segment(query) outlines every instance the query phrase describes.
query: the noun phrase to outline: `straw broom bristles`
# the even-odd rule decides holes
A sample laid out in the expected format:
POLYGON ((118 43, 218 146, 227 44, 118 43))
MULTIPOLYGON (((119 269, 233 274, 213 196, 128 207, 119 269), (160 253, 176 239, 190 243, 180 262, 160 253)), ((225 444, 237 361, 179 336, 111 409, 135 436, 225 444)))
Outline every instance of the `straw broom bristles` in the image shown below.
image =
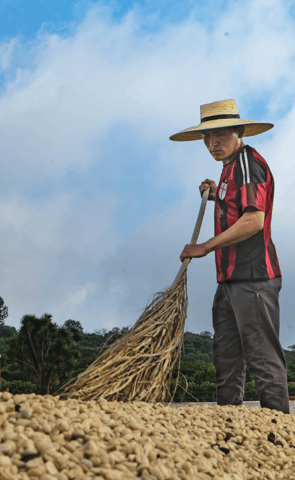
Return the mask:
MULTIPOLYGON (((110 401, 126 401, 139 400, 149 402, 165 402, 171 399, 170 386, 173 368, 176 363, 180 358, 184 335, 184 330, 188 304, 187 293, 187 269, 190 259, 186 258, 183 263, 171 287, 161 292, 154 294, 153 299, 147 306, 141 316, 130 330, 115 342, 88 367, 83 373, 79 374, 74 384, 70 385, 71 381, 61 387, 55 394, 62 390, 60 397, 77 398, 84 401, 95 399, 104 398, 110 401)), ((191 243, 196 243, 200 229, 209 193, 209 189, 203 193, 202 203, 191 243)))
POLYGON ((64 390, 70 390, 68 397, 78 397, 83 400, 103 397, 111 401, 116 400, 130 401, 134 399, 148 401, 166 401, 168 397, 173 367, 181 352, 187 308, 186 271, 180 281, 172 288, 154 295, 152 302, 147 306, 142 314, 131 330, 115 342, 82 373, 77 378, 76 383, 64 390))

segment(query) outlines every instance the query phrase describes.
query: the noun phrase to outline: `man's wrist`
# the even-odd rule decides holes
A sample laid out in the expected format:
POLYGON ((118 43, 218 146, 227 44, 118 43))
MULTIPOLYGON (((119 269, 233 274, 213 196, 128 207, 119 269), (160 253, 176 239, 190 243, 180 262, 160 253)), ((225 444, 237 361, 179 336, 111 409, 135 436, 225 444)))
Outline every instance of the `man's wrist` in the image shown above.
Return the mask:
POLYGON ((206 242, 204 243, 204 247, 207 253, 205 254, 208 254, 215 250, 214 246, 212 241, 213 241, 215 237, 211 239, 210 239, 206 242))

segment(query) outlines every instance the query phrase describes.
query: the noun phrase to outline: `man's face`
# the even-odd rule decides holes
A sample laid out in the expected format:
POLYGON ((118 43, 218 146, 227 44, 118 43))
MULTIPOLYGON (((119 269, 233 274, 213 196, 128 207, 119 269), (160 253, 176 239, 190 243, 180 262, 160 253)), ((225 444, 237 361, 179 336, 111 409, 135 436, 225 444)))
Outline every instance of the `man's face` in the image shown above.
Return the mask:
POLYGON ((225 164, 232 159, 234 155, 241 145, 241 139, 239 139, 238 135, 236 130, 230 127, 226 128, 220 128, 209 130, 203 132, 204 137, 204 142, 209 151, 216 161, 221 161, 225 164))

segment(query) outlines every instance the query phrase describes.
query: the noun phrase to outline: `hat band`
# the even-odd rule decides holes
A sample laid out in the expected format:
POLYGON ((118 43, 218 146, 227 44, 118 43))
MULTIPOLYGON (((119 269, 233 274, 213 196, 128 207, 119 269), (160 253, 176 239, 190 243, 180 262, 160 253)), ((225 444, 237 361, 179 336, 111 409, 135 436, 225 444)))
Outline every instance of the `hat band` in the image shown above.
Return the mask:
POLYGON ((240 115, 238 114, 220 114, 222 115, 217 115, 206 117, 201 119, 201 123, 203 123, 209 121, 221 119, 239 118, 240 118, 240 115))

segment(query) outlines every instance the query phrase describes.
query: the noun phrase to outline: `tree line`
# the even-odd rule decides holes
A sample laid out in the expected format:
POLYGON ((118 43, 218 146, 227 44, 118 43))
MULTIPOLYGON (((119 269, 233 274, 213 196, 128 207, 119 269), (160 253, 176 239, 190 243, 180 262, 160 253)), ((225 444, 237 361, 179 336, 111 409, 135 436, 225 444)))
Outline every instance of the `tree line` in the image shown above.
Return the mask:
MULTIPOLYGON (((115 327, 109 331, 102 329, 92 333, 84 332, 81 322, 69 319, 61 327, 52 321, 52 315, 46 313, 40 318, 34 315, 26 315, 22 317, 19 329, 4 324, 4 320, 8 315, 8 309, 4 305, 3 300, 0 296, 0 343, 1 365, 1 382, 0 387, 2 391, 8 390, 14 394, 19 393, 54 394, 60 387, 86 370, 88 366, 114 342, 128 331, 128 327, 121 328, 115 327)), ((212 354, 212 348, 213 340, 211 332, 205 331, 199 334, 185 332, 180 364, 180 368, 174 366, 171 384, 171 395, 174 391, 177 380, 178 384, 174 398, 174 402, 215 401, 216 384, 212 354)), ((295 345, 288 347, 291 351, 285 351, 288 367, 288 382, 290 395, 295 395, 295 345)), ((247 370, 244 400, 258 400, 253 378, 247 370)))

